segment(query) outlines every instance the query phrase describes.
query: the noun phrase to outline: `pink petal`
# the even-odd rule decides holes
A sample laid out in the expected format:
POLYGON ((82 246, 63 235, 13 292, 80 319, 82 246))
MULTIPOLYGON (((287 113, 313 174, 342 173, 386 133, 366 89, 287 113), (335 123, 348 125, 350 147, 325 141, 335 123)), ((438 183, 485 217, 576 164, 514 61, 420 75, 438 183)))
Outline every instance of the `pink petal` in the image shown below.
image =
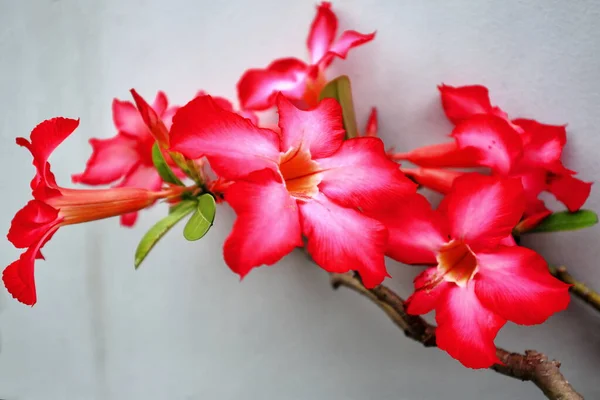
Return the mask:
POLYGON ((311 58, 311 64, 316 64, 325 54, 327 52, 333 41, 337 30, 337 18, 331 9, 331 4, 328 2, 322 2, 317 8, 317 13, 311 25, 309 35, 307 41, 307 46, 309 50, 311 58))
POLYGON ((427 188, 442 194, 446 194, 449 193, 456 179, 470 173, 445 169, 431 168, 402 168, 401 170, 405 175, 414 180, 419 184, 427 188))
POLYGON ((455 286, 445 291, 436 308, 436 321, 438 325, 436 332, 436 339, 438 347, 460 362, 465 366, 471 368, 487 368, 498 361, 494 340, 501 327, 505 324, 506 320, 485 307, 476 296, 472 283, 463 288, 455 286))
MULTIPOLYGON (((133 88, 130 91, 134 99, 137 108, 145 124, 155 140, 159 142, 164 148, 168 148, 169 144, 169 132, 159 115, 163 113, 158 114, 133 88)), ((159 101, 158 106, 162 108, 163 104, 159 101)), ((164 100, 166 102, 166 96, 164 100)))
POLYGON ((384 257, 387 235, 385 227, 380 223, 352 209, 341 207, 321 193, 310 201, 299 203, 302 222, 302 232, 307 238, 307 249, 317 264, 327 271, 339 273, 355 270, 359 272, 365 286, 370 289, 381 283, 388 275, 385 266, 384 257))
POLYGON ((38 200, 30 200, 23 208, 17 212, 12 221, 10 229, 7 236, 8 240, 17 248, 26 248, 32 246, 41 240, 52 227, 60 221, 57 210, 43 202, 38 200))
POLYGON ((400 172, 397 165, 386 157, 382 141, 378 138, 366 137, 345 140, 338 151, 330 157, 316 160, 322 169, 322 178, 319 188, 325 195, 343 206, 352 207, 359 207, 364 210, 371 210, 375 208, 385 207, 387 203, 395 202, 399 196, 415 193, 416 186, 400 172))
POLYGON ((524 148, 521 163, 527 166, 537 168, 544 168, 558 174, 567 174, 573 172, 566 169, 562 164, 561 159, 563 147, 566 143, 566 131, 565 126, 546 125, 533 120, 517 119, 512 122, 523 129, 522 137, 524 148))
POLYGON ((591 190, 592 182, 586 182, 568 175, 561 176, 555 176, 550 179, 548 190, 572 212, 578 211, 583 205, 589 197, 591 190))
POLYGON ((363 34, 353 30, 347 30, 341 35, 329 49, 327 53, 322 57, 318 63, 319 69, 322 70, 327 67, 328 67, 335 57, 345 59, 349 50, 353 48, 369 42, 375 38, 375 32, 368 34, 363 34))
POLYGON ((73 175, 71 180, 75 183, 82 183, 90 185, 101 185, 113 182, 123 177, 134 165, 140 161, 137 146, 137 141, 129 136, 120 133, 116 136, 108 139, 89 139, 93 150, 92 155, 88 161, 84 173, 73 175))
POLYGON ((288 193, 283 183, 276 180, 274 174, 266 169, 254 173, 245 181, 239 181, 230 186, 225 193, 225 199, 238 215, 232 231, 224 244, 224 255, 227 265, 236 273, 243 277, 253 268, 264 264, 272 265, 288 254, 295 248, 302 245, 299 213, 297 203, 288 193))
POLYGON ((133 227, 138 217, 139 212, 134 212, 130 213, 124 214, 120 216, 120 224, 125 227, 133 227))
POLYGON ((421 194, 415 194, 408 196, 392 209, 377 209, 367 214, 382 222, 388 230, 389 235, 386 255, 400 262, 411 264, 436 264, 436 253, 442 245, 448 241, 448 235, 444 220, 438 213, 432 210, 428 201, 421 194))
POLYGON ((333 99, 323 99, 316 108, 304 111, 297 108, 287 99, 282 94, 277 97, 277 106, 279 113, 279 126, 281 130, 281 146, 283 153, 291 148, 304 148, 309 150, 312 158, 316 159, 330 156, 339 149, 344 139, 345 133, 343 126, 342 111, 338 102, 333 99))
POLYGON ((264 69, 251 69, 246 71, 237 84, 238 96, 241 106, 245 110, 264 110, 269 108, 275 104, 276 97, 277 93, 281 92, 287 97, 293 99, 301 99, 306 88, 307 66, 304 62, 294 58, 281 59, 276 60, 264 69))
POLYGON ((249 120, 231 112, 226 111, 217 106, 210 96, 202 96, 196 98, 180 109, 176 115, 171 130, 171 149, 180 152, 190 159, 197 159, 205 155, 215 173, 224 178, 233 180, 255 171, 267 168, 276 171, 280 156, 279 145, 279 136, 271 130, 256 127, 249 120))
POLYGON ((163 114, 162 113, 161 118, 167 130, 170 130, 172 125, 172 121, 174 116, 179 109, 181 107, 177 106, 173 106, 165 110, 163 114))
POLYGON ((150 132, 138 110, 132 102, 114 99, 112 105, 113 119, 115 126, 119 132, 122 132, 134 138, 143 138, 150 135, 150 132))
POLYGON ((518 133, 509 124, 506 120, 492 115, 476 115, 458 124, 452 133, 460 148, 475 148, 478 152, 480 165, 489 167, 498 172, 504 174, 508 173, 516 162, 522 151, 522 144, 518 133))
POLYGON ((366 126, 364 136, 371 137, 377 137, 378 135, 378 115, 376 107, 372 107, 366 126))
POLYGON ((486 307, 502 317, 518 324, 527 325, 540 324, 553 314, 566 309, 570 299, 568 291, 570 285, 563 283, 550 274, 545 260, 535 252, 523 247, 516 246, 512 247, 501 247, 493 252, 477 252, 478 271, 475 277, 475 292, 482 303, 486 307))
POLYGON ((162 185, 162 179, 154 167, 155 166, 148 166, 141 163, 131 169, 121 182, 116 187, 126 187, 147 189, 154 191, 160 189, 162 185))
POLYGON ((488 89, 484 86, 478 85, 455 87, 441 84, 443 85, 438 86, 441 96, 442 105, 447 116, 455 125, 466 119, 478 114, 487 114, 492 112, 492 106, 490 102, 488 89))
POLYGON ((422 147, 405 153, 396 153, 392 155, 392 159, 399 160, 406 160, 422 167, 436 168, 443 167, 468 168, 480 166, 479 159, 479 154, 478 150, 471 147, 463 148, 459 148, 456 142, 449 142, 422 147))
POLYGON ((152 105, 152 108, 160 118, 161 117, 167 109, 168 105, 168 99, 165 93, 161 91, 158 91, 154 101, 152 105))
POLYGON ((455 285, 442 279, 438 274, 437 266, 427 269, 417 276, 414 281, 415 291, 407 300, 405 305, 407 313, 413 315, 419 315, 426 314, 437 308, 446 291, 455 285))
POLYGON ((521 181, 517 178, 510 178, 504 179, 476 174, 470 174, 455 180, 453 189, 444 200, 445 208, 453 238, 466 241, 470 245, 494 245, 511 233, 523 214, 525 203, 521 181))

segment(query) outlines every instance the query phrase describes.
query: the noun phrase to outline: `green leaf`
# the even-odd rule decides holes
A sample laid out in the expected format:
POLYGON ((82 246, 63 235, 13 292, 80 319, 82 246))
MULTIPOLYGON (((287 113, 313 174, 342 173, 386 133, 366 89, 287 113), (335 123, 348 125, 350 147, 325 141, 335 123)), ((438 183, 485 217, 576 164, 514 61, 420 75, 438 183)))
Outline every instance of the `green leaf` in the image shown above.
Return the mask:
POLYGON ((173 171, 167 163, 163 155, 160 147, 157 141, 152 148, 152 160, 157 171, 163 180, 166 182, 182 186, 184 185, 181 180, 177 177, 173 171))
POLYGON ((533 229, 523 233, 550 232, 576 230, 590 227, 598 223, 598 217, 596 213, 590 210, 581 210, 572 213, 567 211, 554 213, 546 218, 533 229))
POLYGON ((151 250, 162 237, 178 222, 187 215, 193 211, 196 206, 196 201, 190 200, 180 202, 177 206, 172 207, 168 216, 157 222, 142 238, 136 250, 134 263, 136 270, 151 250))
POLYGON ((351 84, 348 76, 343 75, 329 82, 322 90, 319 97, 319 101, 325 98, 332 98, 338 101, 343 111, 343 122, 346 133, 346 138, 353 138, 359 136, 356 120, 352 96, 351 84))
POLYGON ((183 231, 184 237, 189 241, 199 240, 208 232, 212 225, 215 217, 216 207, 215 201, 213 196, 209 194, 204 194, 198 198, 197 209, 187 223, 183 231))

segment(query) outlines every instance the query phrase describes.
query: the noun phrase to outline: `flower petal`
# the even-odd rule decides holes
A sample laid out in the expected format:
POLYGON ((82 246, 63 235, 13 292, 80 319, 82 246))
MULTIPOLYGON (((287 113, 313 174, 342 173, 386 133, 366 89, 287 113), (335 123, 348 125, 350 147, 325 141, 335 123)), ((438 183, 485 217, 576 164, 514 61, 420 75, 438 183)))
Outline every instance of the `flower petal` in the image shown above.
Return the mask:
POLYGON ((344 141, 338 151, 330 157, 316 160, 322 170, 322 178, 319 188, 324 194, 341 205, 354 208, 359 207, 364 210, 371 210, 375 208, 385 207, 389 203, 397 201, 398 196, 413 194, 416 189, 415 185, 399 171, 398 165, 387 158, 384 150, 383 143, 379 138, 361 137, 344 141))
POLYGON ((291 148, 298 148, 302 147, 309 150, 312 158, 316 159, 330 156, 340 148, 344 139, 345 131, 343 127, 342 111, 338 102, 333 99, 323 99, 316 108, 309 110, 300 110, 282 95, 278 95, 277 100, 277 106, 279 113, 279 126, 281 130, 281 146, 283 153, 291 148))
MULTIPOLYGON (((168 148, 169 144, 169 133, 165 125, 162 121, 159 114, 132 88, 130 91, 134 99, 137 108, 144 122, 154 139, 160 143, 164 148, 168 148)), ((162 102, 158 99, 158 104, 156 105, 164 110, 162 102)), ((166 104, 166 96, 164 101, 166 104)))
POLYGON ((553 314, 566 309, 570 299, 568 291, 570 285, 565 284, 551 275, 546 262, 541 256, 532 250, 518 246, 512 247, 501 247, 493 252, 478 252, 476 255, 478 263, 478 272, 474 278, 475 284, 475 292, 482 303, 486 307, 502 317, 518 324, 527 325, 540 324, 553 314))
POLYGON ((353 30, 347 30, 339 37, 317 64, 318 64, 320 71, 329 66, 335 57, 345 59, 350 49, 366 43, 374 39, 376 34, 375 32, 368 34, 363 34, 353 30))
POLYGON ((150 135, 150 132, 138 110, 134 104, 128 101, 122 101, 115 98, 112 104, 113 121, 115 126, 119 132, 122 132, 134 138, 139 137, 143 138, 150 135))
POLYGON ((324 195, 320 193, 310 201, 299 203, 300 212, 302 217, 302 231, 308 240, 307 249, 317 264, 327 271, 339 273, 355 270, 359 272, 365 287, 371 288, 381 283, 388 275, 385 266, 384 257, 387 235, 386 229, 381 223, 362 214, 355 210, 339 206, 324 195))
POLYGON ((317 13, 311 25, 309 35, 307 39, 307 46, 309 50, 311 59, 311 64, 316 64, 325 54, 329 49, 335 37, 338 22, 336 16, 331 9, 331 4, 328 2, 322 2, 317 8, 317 13))
MULTIPOLYGON (((116 187, 124 187, 139 188, 151 190, 157 190, 161 188, 163 182, 161 177, 153 166, 147 166, 139 162, 139 164, 131 168, 131 169, 122 181, 116 187)), ((137 220, 138 212, 131 212, 133 213, 122 214, 120 218, 121 225, 125 227, 132 227, 137 220)))
POLYGON ((401 170, 405 175, 414 180, 419 184, 425 187, 442 194, 446 194, 449 193, 455 180, 456 179, 469 173, 468 172, 456 171, 438 168, 402 168, 401 170))
POLYGON ((210 96, 199 96, 180 109, 176 115, 171 130, 171 149, 180 152, 190 159, 197 159, 205 155, 216 174, 226 179, 236 179, 255 171, 267 168, 276 170, 280 155, 279 146, 279 136, 271 130, 256 127, 249 120, 234 113, 223 110, 216 104, 210 96))
POLYGON ((236 273, 243 277, 253 268, 262 265, 272 265, 296 248, 302 245, 299 213, 296 201, 290 196, 282 182, 276 180, 275 174, 268 170, 264 170, 253 173, 249 176, 247 181, 239 181, 230 186, 225 193, 225 199, 238 215, 232 231, 224 244, 224 255, 227 265, 236 273))
POLYGON ((443 219, 438 213, 432 210, 428 201, 421 194, 414 194, 403 199, 402 203, 391 209, 385 209, 381 208, 367 214, 382 222, 388 230, 388 242, 386 255, 400 262, 411 264, 436 264, 436 252, 442 245, 448 241, 447 228, 443 219))
POLYGON ((40 241, 41 239, 52 226, 59 222, 58 210, 39 200, 31 200, 20 210, 16 214, 12 221, 7 237, 10 242, 17 248, 26 248, 31 246, 40 241))
POLYGON ((561 159, 563 147, 566 143, 566 131, 565 126, 550 125, 542 124, 534 120, 518 119, 512 122, 523 130, 521 137, 524 147, 521 163, 525 166, 536 168, 543 168, 557 174, 571 174, 574 172, 565 168, 562 164, 561 159))
POLYGON ((75 183, 82 183, 90 185, 101 185, 113 182, 125 176, 136 163, 140 161, 137 149, 137 141, 129 136, 120 133, 116 136, 108 139, 90 139, 89 143, 91 144, 93 150, 92 155, 88 161, 84 173, 73 175, 71 180, 75 183))
POLYGON ((160 118, 161 117, 167 109, 168 105, 168 99, 166 95, 163 91, 158 91, 154 101, 152 105, 152 108, 160 118))
POLYGON ((459 148, 456 142, 449 142, 422 147, 405 153, 396 153, 392 155, 392 159, 397 160, 406 160, 422 167, 436 168, 443 167, 466 168, 477 167, 481 165, 479 162, 479 154, 478 150, 471 147, 459 148))
POLYGON ((475 85, 456 87, 441 84, 438 88, 440 92, 442 105, 447 116, 455 125, 466 119, 478 114, 487 114, 492 112, 492 106, 490 102, 488 89, 480 85, 475 85))
POLYGON ((419 315, 426 314, 437 308, 439 301, 443 298, 445 291, 453 287, 453 284, 444 280, 439 280, 437 267, 433 267, 427 269, 417 276, 414 281, 415 291, 406 301, 405 305, 407 313, 413 315, 419 315))
POLYGON ((436 339, 438 347, 460 362, 465 366, 471 368, 487 368, 498 361, 494 340, 501 327, 506 323, 505 319, 487 309, 476 296, 472 283, 465 288, 454 286, 444 292, 442 297, 439 301, 436 310, 436 320, 438 324, 436 331, 436 339))
POLYGON ((494 115, 476 115, 468 119, 457 125, 452 134, 460 148, 473 148, 478 151, 479 161, 480 165, 492 168, 493 170, 503 174, 509 173, 521 154, 522 150, 522 143, 518 132, 513 129, 506 120, 494 115))
POLYGON ((372 107, 367 123, 365 129, 364 136, 371 137, 378 137, 378 115, 376 107, 372 107))
POLYGON ((455 180, 453 189, 444 200, 444 205, 453 238, 464 240, 470 245, 494 245, 511 233, 523 214, 525 203, 522 185, 519 178, 508 178, 504 179, 476 174, 469 174, 455 180))
POLYGON ((305 91, 308 66, 303 61, 293 58, 282 59, 276 60, 264 69, 253 69, 247 70, 237 83, 238 96, 241 106, 245 110, 264 110, 269 108, 275 104, 277 92, 281 92, 287 97, 291 99, 301 99, 305 91))
POLYGON ((564 175, 562 176, 553 176, 550 180, 548 190, 572 212, 574 212, 580 209, 586 201, 590 194, 591 190, 592 182, 586 182, 568 175, 564 175))

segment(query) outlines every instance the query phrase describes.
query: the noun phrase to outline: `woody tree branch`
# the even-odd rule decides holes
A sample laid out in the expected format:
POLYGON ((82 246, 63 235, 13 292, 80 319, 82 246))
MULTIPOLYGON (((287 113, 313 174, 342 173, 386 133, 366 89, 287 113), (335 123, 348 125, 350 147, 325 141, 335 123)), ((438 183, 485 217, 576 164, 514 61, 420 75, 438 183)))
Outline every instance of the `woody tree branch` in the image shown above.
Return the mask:
MULTIPOLYGON (((494 364, 491 369, 504 375, 524 381, 530 381, 540 388, 547 398, 553 400, 582 400, 583 396, 578 393, 565 378, 559 370, 560 363, 554 360, 550 360, 543 354, 533 350, 528 350, 523 354, 509 352, 497 347, 497 355, 504 365, 494 364)), ((408 337, 428 347, 436 347, 435 326, 430 324, 419 316, 408 315, 405 311, 404 300, 386 286, 380 285, 373 289, 366 289, 362 284, 359 278, 353 272, 344 274, 331 274, 331 284, 334 289, 344 286, 368 298, 382 309, 388 316, 404 333, 408 337)))

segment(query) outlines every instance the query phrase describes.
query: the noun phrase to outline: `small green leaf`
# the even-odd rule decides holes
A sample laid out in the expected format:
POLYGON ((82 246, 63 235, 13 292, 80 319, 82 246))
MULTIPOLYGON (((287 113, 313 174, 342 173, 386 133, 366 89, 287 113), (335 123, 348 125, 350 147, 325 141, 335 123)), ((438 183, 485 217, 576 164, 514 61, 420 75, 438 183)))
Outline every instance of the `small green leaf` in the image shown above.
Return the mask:
POLYGON ((596 213, 590 210, 581 210, 572 213, 567 211, 554 213, 546 218, 533 229, 523 233, 550 232, 576 230, 590 227, 598 223, 598 217, 596 213))
POLYGON ((204 194, 198 198, 197 209, 187 223, 183 231, 184 237, 189 241, 199 240, 208 232, 212 225, 215 217, 216 207, 215 201, 213 196, 209 194, 204 194))
POLYGON ((151 250, 162 237, 179 221, 194 210, 196 206, 196 201, 191 200, 187 200, 181 202, 170 210, 169 215, 157 222, 143 237, 138 245, 135 254, 135 259, 134 263, 136 270, 151 250))
POLYGON ((319 101, 325 98, 332 98, 338 101, 343 111, 343 122, 346 133, 346 138, 353 138, 358 136, 358 132, 352 96, 351 84, 348 76, 343 75, 329 82, 322 90, 319 97, 319 101))
POLYGON ((156 142, 152 148, 152 160, 157 171, 163 180, 166 182, 182 186, 184 185, 181 180, 177 177, 171 168, 167 163, 163 155, 158 142, 156 142))

